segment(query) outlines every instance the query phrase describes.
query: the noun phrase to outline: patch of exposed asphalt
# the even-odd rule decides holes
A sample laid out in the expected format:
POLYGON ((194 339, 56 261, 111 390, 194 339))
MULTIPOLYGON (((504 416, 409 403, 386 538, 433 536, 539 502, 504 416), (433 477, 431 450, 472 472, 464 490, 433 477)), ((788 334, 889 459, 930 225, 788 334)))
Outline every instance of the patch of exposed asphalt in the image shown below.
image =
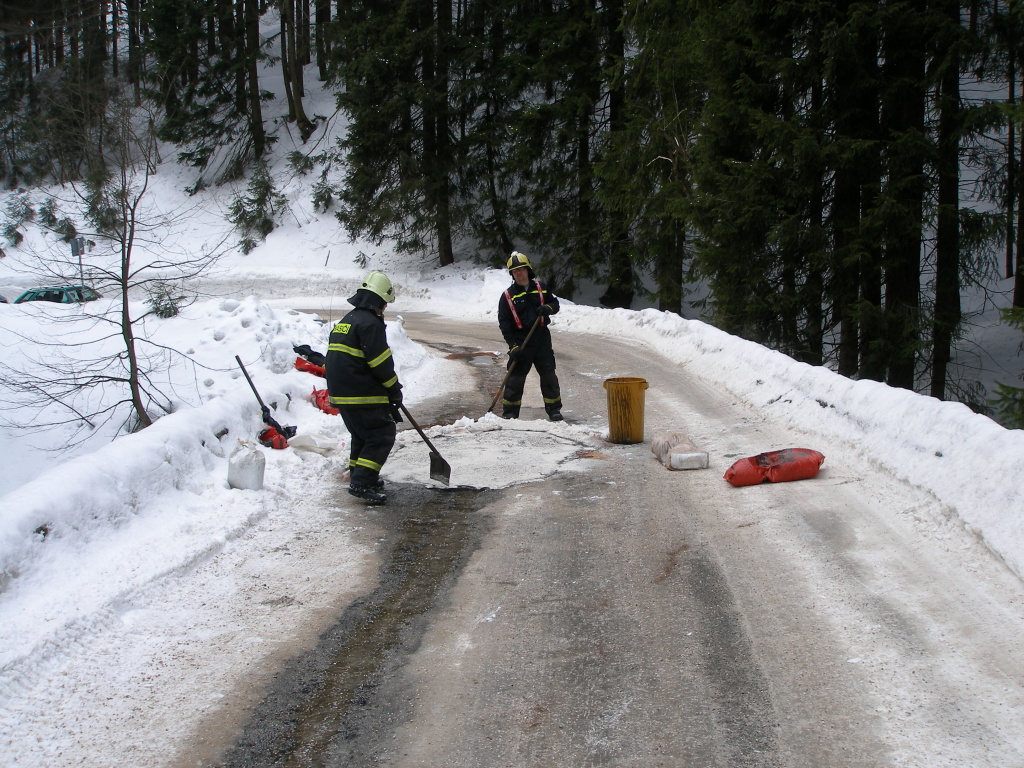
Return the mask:
POLYGON ((358 765, 403 717, 397 696, 382 697, 380 689, 418 646, 428 624, 428 614, 443 603, 448 591, 488 530, 487 518, 476 513, 493 493, 469 489, 445 490, 388 486, 389 504, 378 508, 382 535, 379 586, 370 594, 352 603, 312 650, 291 662, 275 676, 270 688, 233 745, 215 765, 224 768, 251 768, 358 765))

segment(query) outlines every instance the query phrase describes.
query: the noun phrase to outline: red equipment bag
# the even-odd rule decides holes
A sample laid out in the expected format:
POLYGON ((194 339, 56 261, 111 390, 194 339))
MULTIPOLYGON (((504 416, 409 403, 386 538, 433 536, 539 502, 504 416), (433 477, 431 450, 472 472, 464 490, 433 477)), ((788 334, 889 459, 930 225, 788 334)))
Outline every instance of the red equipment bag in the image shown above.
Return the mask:
POLYGON ((313 374, 322 378, 326 378, 325 368, 322 366, 316 365, 298 356, 295 361, 294 366, 297 370, 313 374))
POLYGON ((825 458, 821 453, 810 449, 798 448, 791 448, 761 454, 736 461, 725 473, 724 479, 735 486, 755 485, 765 482, 777 483, 811 478, 817 474, 825 458))
POLYGON ((288 447, 287 439, 278 430, 273 427, 268 427, 258 434, 258 441, 266 447, 276 449, 283 449, 288 447))
POLYGON ((336 415, 340 414, 340 410, 334 407, 330 404, 329 391, 325 389, 318 390, 314 389, 311 396, 311 400, 316 407, 327 414, 336 415))

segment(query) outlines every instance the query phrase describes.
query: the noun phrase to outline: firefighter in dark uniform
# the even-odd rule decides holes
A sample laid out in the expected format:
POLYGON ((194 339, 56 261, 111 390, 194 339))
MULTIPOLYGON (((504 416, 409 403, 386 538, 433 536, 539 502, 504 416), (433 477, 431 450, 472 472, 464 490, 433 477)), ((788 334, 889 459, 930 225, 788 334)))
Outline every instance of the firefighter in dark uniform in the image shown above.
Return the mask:
POLYGON ((514 283, 500 296, 498 308, 498 321, 501 332, 509 347, 508 377, 502 400, 502 417, 510 419, 519 417, 526 377, 533 366, 537 371, 546 412, 550 421, 563 421, 562 406, 549 325, 551 316, 559 311, 559 300, 536 278, 527 256, 515 250, 506 264, 514 283), (528 343, 524 343, 536 321, 537 325, 528 343))
POLYGON ((351 436, 349 493, 372 504, 383 504, 387 501, 379 474, 396 440, 396 418, 401 421, 402 387, 396 374, 394 360, 387 340, 383 311, 395 297, 393 284, 382 272, 369 272, 356 294, 347 300, 355 307, 331 330, 325 367, 331 405, 337 407, 351 436))

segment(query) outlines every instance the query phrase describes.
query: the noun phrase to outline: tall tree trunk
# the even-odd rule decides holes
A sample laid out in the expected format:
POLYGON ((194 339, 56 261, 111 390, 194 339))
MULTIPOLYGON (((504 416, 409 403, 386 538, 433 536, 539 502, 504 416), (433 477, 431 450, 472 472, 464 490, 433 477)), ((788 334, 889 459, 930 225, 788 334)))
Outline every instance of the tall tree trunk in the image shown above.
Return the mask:
MULTIPOLYGON (((1010 124, 1007 174, 1008 200, 1007 209, 1008 227, 1006 262, 1006 278, 1014 277, 1012 300, 1012 306, 1016 308, 1024 308, 1024 261, 1021 254, 1021 233, 1024 229, 1024 195, 1016 188, 1020 181, 1020 165, 1024 158, 1024 133, 1020 134, 1018 145, 1014 139, 1016 123, 1012 118, 1010 124), (1016 232, 1012 221, 1016 214, 1016 232)), ((1011 0, 1007 22, 1008 30, 1007 48, 1010 69, 1009 84, 1010 104, 1015 102, 1014 86, 1018 59, 1020 54, 1017 28, 1020 9, 1019 0, 1011 0)))
POLYGON ((241 114, 248 114, 248 74, 251 68, 243 62, 247 62, 247 49, 248 27, 246 19, 248 5, 252 0, 233 0, 234 20, 231 31, 232 35, 233 48, 237 51, 233 65, 235 76, 235 107, 237 112, 241 114))
MULTIPOLYGON (((1024 132, 1020 136, 1019 146, 1013 143, 1013 128, 1015 124, 1011 119, 1010 124, 1011 129, 1010 138, 1011 146, 1016 148, 1016 158, 1012 148, 1009 160, 1007 185, 1016 194, 1016 235, 1012 250, 1008 245, 1007 254, 1007 277, 1013 276, 1014 280, 1012 298, 1012 308, 1024 308, 1024 260, 1021 253, 1021 239, 1020 234, 1024 229, 1024 196, 1017 188, 1020 162, 1024 159, 1024 132), (1014 172, 1014 180, 1012 185, 1009 176, 1011 167, 1014 172), (1014 269, 1014 254, 1016 258, 1016 264, 1014 269)), ((1016 36, 1012 36, 1014 43, 1010 49, 1011 61, 1016 62, 1017 53, 1016 36)), ((1007 217, 1010 222, 1008 229, 1012 232, 1013 208, 1008 206, 1007 217)), ((1011 8, 1018 4, 1012 3, 1011 8)))
POLYGON ((683 305, 683 271, 685 260, 686 232, 677 217, 662 217, 659 229, 659 241, 655 265, 655 277, 658 288, 658 308, 663 311, 667 311, 682 315, 683 305))
POLYGON ((329 75, 328 58, 328 37, 331 19, 331 7, 330 0, 315 0, 315 29, 314 33, 316 53, 316 61, 319 79, 322 82, 326 81, 329 75))
POLYGON ((292 68, 291 64, 294 54, 294 24, 292 19, 293 9, 293 0, 280 0, 280 35, 281 67, 282 79, 288 107, 287 121, 292 122, 296 119, 295 88, 292 79, 292 68))
POLYGON ((120 2, 116 1, 111 4, 110 46, 111 70, 113 77, 117 78, 120 74, 119 44, 121 24, 120 11, 120 2))
MULTIPOLYGON (((930 394, 939 399, 946 399, 948 366, 951 357, 953 337, 961 321, 959 215, 959 176, 961 121, 960 94, 960 59, 957 53, 957 43, 952 43, 940 85, 939 99, 938 154, 938 212, 936 242, 935 304, 933 324, 933 349, 930 394)), ((959 32, 959 3, 948 0, 942 4, 949 23, 959 32)))
MULTIPOLYGON (((884 381, 886 370, 882 300, 882 246, 877 237, 868 235, 864 240, 859 256, 860 294, 860 310, 858 314, 859 336, 859 361, 858 378, 880 381, 884 381)), ((876 82, 861 90, 860 114, 863 120, 863 138, 868 146, 861 158, 862 174, 860 197, 862 227, 866 215, 876 216, 881 196, 883 167, 878 86, 876 82)), ((876 49, 877 37, 871 34, 864 46, 864 56, 860 59, 867 69, 877 76, 878 70, 876 49)))
POLYGON ((140 0, 126 0, 128 58, 127 63, 127 74, 129 82, 133 85, 135 98, 137 102, 141 99, 141 19, 140 0))
MULTIPOLYGON (((490 209, 490 216, 500 244, 502 265, 514 248, 514 244, 509 232, 506 213, 506 202, 503 196, 498 193, 497 178, 499 171, 494 141, 489 138, 493 135, 493 130, 487 130, 489 136, 484 147, 487 198, 490 209)), ((492 106, 489 101, 484 107, 486 114, 486 121, 493 124, 494 118, 491 112, 492 106)))
MULTIPOLYGON (((860 170, 861 158, 858 148, 864 137, 860 94, 865 85, 856 77, 861 70, 862 47, 858 43, 858 30, 845 31, 841 28, 839 34, 848 39, 838 45, 830 87, 834 95, 831 107, 836 114, 834 120, 837 145, 841 147, 834 162, 833 187, 829 224, 831 232, 833 288, 832 292, 833 322, 838 324, 837 371, 844 376, 855 376, 859 367, 859 348, 858 307, 860 280, 859 265, 860 192, 861 178, 860 170)), ((844 0, 835 12, 845 28, 849 24, 850 0, 844 0)))
POLYGON ((436 48, 437 86, 435 120, 438 185, 437 232, 440 266, 454 263, 450 201, 451 193, 450 176, 453 163, 450 135, 450 114, 449 109, 450 93, 450 55, 452 35, 452 0, 437 0, 437 43, 436 48))
POLYGON ((247 88, 249 125, 254 157, 258 160, 264 156, 266 145, 266 137, 263 123, 258 72, 259 32, 259 0, 243 0, 245 13, 245 35, 247 88))
POLYGON ((1012 277, 1014 273, 1014 256, 1016 243, 1014 218, 1016 209, 1017 182, 1016 127, 1016 120, 1013 116, 1016 99, 1016 48, 1012 35, 1008 43, 1008 103, 1011 115, 1008 124, 1006 175, 1006 191, 1005 277, 1012 277))
POLYGON ((208 56, 213 57, 219 53, 218 29, 218 0, 205 0, 204 24, 206 45, 206 52, 208 56))
POLYGON ((886 326, 888 350, 887 382, 892 386, 913 389, 915 382, 915 360, 919 336, 920 272, 924 186, 924 26, 925 0, 911 0, 905 4, 907 10, 886 30, 884 75, 887 89, 884 107, 884 134, 887 146, 887 193, 894 208, 886 225, 886 248, 884 260, 886 326))
MULTIPOLYGON (((798 353, 798 359, 812 365, 821 365, 824 361, 824 312, 823 305, 825 300, 824 277, 824 265, 827 257, 823 250, 825 246, 823 241, 820 246, 808 254, 805 283, 803 289, 804 297, 805 317, 801 348, 798 353)), ((825 208, 824 201, 824 179, 820 168, 815 170, 816 175, 809 202, 808 213, 810 218, 809 225, 815 232, 824 233, 825 227, 823 217, 825 208)), ((817 113, 821 107, 820 103, 815 109, 817 113)), ((819 94, 821 89, 816 88, 819 94)))
MULTIPOLYGON (((1024 308, 1024 257, 1022 257, 1020 245, 1018 241, 1016 252, 1016 269, 1014 273, 1014 284, 1012 298, 1012 306, 1016 308, 1024 308)), ((1017 232, 1024 230, 1024 195, 1018 195, 1017 232)), ((1022 135, 1020 149, 1023 156, 1024 154, 1024 135, 1022 135)))
MULTIPOLYGON (((623 211, 609 211, 609 284, 600 301, 604 306, 630 308, 635 295, 633 266, 630 254, 629 228, 623 211)), ((605 69, 618 65, 625 57, 625 40, 621 25, 623 12, 621 0, 605 1, 603 10, 605 33, 607 41, 604 53, 605 69)), ((614 134, 621 132, 624 122, 625 94, 621 83, 612 83, 608 89, 608 132, 614 134)))
POLYGON ((281 0, 281 69, 285 84, 285 94, 288 99, 288 119, 295 122, 303 142, 311 136, 315 127, 306 115, 306 111, 302 103, 302 96, 306 94, 302 84, 302 35, 297 19, 296 7, 304 4, 299 0, 281 0))
MULTIPOLYGON (((299 33, 298 50, 299 54, 298 59, 302 68, 311 62, 311 32, 309 6, 309 0, 298 0, 297 19, 299 33)), ((304 89, 301 93, 304 97, 304 89)))

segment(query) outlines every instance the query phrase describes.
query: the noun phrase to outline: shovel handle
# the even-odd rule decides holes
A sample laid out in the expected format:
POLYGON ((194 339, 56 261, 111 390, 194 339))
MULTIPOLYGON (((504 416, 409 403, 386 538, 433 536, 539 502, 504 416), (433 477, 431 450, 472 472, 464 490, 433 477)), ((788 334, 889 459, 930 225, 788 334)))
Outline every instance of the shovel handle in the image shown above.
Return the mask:
POLYGON ((431 450, 434 453, 440 456, 440 454, 433 445, 422 430, 409 412, 404 403, 399 405, 402 412, 421 437, 431 450))
MULTIPOLYGON (((516 366, 514 361, 506 373, 490 405, 485 414, 491 412, 496 404, 504 389, 508 379, 516 366)), ((530 340, 540 321, 542 315, 538 314, 527 335, 520 347, 522 350, 530 340)))
POLYGON ((237 354, 235 358, 255 396, 262 409, 267 409, 254 385, 246 369, 239 356, 237 354))
POLYGON ((235 358, 256 398, 261 408, 261 412, 264 423, 276 430, 287 438, 290 435, 286 434, 291 430, 291 435, 294 436, 296 427, 283 427, 270 415, 270 411, 264 403, 239 356, 237 354, 235 358))

